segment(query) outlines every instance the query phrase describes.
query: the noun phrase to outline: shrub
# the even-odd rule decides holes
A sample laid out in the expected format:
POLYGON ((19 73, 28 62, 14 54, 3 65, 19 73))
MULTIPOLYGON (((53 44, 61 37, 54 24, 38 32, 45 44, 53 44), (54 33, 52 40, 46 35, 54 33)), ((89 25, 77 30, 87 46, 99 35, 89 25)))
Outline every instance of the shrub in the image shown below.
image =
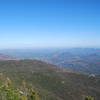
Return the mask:
POLYGON ((3 82, 2 83, 0 86, 0 100, 40 100, 40 99, 37 92, 32 88, 27 86, 25 82, 23 84, 21 88, 16 88, 12 85, 12 81, 8 78, 5 78, 7 79, 3 82))
POLYGON ((94 98, 90 96, 86 96, 85 99, 86 100, 94 100, 94 98))

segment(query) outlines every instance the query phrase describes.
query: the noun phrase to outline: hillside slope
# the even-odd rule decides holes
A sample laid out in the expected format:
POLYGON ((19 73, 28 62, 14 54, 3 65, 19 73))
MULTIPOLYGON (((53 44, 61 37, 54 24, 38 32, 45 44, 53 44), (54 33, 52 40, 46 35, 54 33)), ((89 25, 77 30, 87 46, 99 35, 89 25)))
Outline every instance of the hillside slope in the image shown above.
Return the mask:
POLYGON ((89 95, 94 97, 96 99, 94 100, 99 100, 100 98, 100 77, 98 76, 89 75, 77 73, 70 70, 69 70, 58 68, 54 65, 46 63, 41 61, 35 60, 11 60, 7 61, 0 61, 0 71, 1 75, 3 73, 7 76, 11 78, 11 80, 13 80, 16 85, 20 85, 20 84, 22 81, 23 80, 30 84, 31 85, 38 90, 41 95, 41 98, 45 100, 82 100, 84 96, 85 96, 89 95))

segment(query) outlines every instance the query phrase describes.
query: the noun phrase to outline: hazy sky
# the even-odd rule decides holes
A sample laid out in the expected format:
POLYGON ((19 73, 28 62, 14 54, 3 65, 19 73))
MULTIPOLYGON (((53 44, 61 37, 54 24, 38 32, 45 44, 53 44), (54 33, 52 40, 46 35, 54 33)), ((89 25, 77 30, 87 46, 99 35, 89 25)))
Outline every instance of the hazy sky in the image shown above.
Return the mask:
POLYGON ((0 48, 10 48, 39 47, 100 47, 100 0, 0 0, 0 48))

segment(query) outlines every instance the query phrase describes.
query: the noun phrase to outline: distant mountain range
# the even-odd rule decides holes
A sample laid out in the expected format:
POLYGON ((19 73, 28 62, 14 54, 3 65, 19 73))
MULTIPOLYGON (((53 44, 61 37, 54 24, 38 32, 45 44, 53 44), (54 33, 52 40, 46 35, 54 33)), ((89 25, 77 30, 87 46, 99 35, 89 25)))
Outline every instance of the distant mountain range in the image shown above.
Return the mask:
POLYGON ((14 59, 12 56, 3 54, 0 54, 0 60, 7 60, 14 59))
POLYGON ((100 74, 100 49, 90 48, 72 48, 68 49, 33 49, 27 50, 29 49, 24 50, 26 49, 20 50, 1 50, 0 53, 4 54, 5 56, 5 54, 13 57, 17 59, 39 59, 45 61, 49 63, 54 64, 60 67, 63 67, 69 69, 77 70, 83 72, 93 73, 96 74, 100 74))

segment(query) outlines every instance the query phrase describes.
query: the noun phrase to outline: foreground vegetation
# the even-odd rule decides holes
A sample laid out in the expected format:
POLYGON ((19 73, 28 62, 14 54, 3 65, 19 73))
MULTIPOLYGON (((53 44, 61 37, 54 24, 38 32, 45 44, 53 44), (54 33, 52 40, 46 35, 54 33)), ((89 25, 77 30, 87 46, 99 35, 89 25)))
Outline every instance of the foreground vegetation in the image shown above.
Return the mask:
POLYGON ((90 96, 83 97, 86 98, 83 100, 94 100, 94 98, 90 96))
MULTIPOLYGON (((31 87, 30 87, 24 82, 23 82, 21 87, 20 88, 16 88, 14 87, 12 82, 9 78, 5 78, 1 76, 3 79, 2 81, 1 79, 0 90, 0 100, 40 100, 38 93, 31 87)), ((85 98, 84 96, 84 100, 94 100, 94 98, 90 96, 86 96, 85 98)), ((45 98, 44 100, 46 100, 45 98)))
POLYGON ((12 81, 8 78, 4 78, 4 75, 3 77, 1 76, 3 79, 2 81, 1 79, 0 90, 0 100, 40 100, 38 93, 35 91, 37 90, 35 90, 31 87, 30 87, 24 82, 23 82, 21 87, 19 87, 13 86, 13 85, 12 81))

